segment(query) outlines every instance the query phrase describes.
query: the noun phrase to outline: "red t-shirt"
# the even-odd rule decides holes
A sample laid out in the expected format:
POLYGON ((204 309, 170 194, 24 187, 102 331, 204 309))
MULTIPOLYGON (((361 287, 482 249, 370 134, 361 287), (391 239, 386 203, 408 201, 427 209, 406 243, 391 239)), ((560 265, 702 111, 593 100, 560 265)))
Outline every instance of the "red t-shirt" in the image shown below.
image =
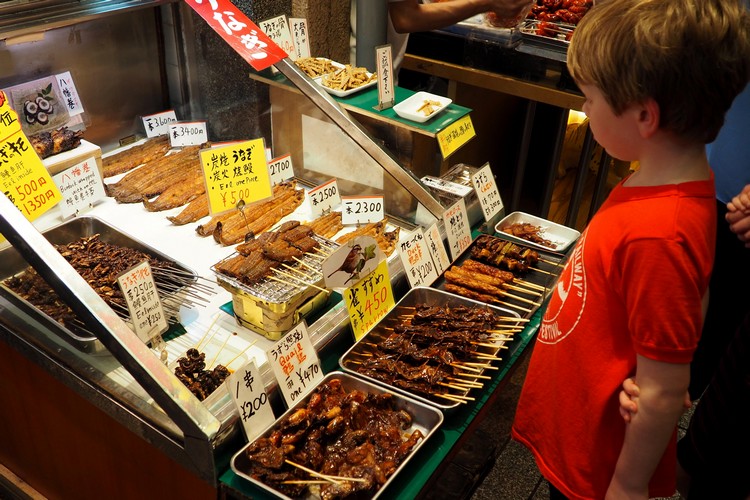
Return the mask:
MULTIPOLYGON (((571 499, 603 498, 609 485, 624 438, 625 424, 618 412, 618 395, 624 379, 635 374, 637 354, 658 361, 673 363, 690 363, 701 329, 701 299, 707 289, 714 256, 716 213, 714 184, 711 180, 652 187, 624 187, 621 183, 614 189, 581 236, 551 295, 536 342, 515 417, 512 436, 532 450, 543 476, 571 499)), ((674 437, 651 481, 650 496, 671 496, 675 490, 675 441, 674 437)))

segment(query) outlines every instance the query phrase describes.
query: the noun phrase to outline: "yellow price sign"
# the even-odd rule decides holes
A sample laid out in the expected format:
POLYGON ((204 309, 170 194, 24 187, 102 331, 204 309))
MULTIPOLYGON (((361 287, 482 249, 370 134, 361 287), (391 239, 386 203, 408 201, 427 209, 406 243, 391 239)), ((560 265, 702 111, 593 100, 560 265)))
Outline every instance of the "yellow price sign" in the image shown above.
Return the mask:
POLYGON ((217 214, 258 201, 272 197, 272 187, 265 152, 264 140, 261 138, 203 151, 200 154, 209 200, 209 207, 211 214, 217 214))
POLYGON ((470 140, 476 136, 476 133, 469 115, 468 114, 457 120, 437 134, 438 144, 444 159, 447 158, 470 140))
POLYGON ((395 306, 388 270, 387 260, 383 259, 373 271, 358 282, 344 291, 343 295, 350 319, 355 339, 357 342, 395 306))
POLYGON ((17 114, 10 106, 5 93, 0 90, 0 189, 31 222, 57 204, 62 198, 61 194, 35 150, 21 129, 17 114))

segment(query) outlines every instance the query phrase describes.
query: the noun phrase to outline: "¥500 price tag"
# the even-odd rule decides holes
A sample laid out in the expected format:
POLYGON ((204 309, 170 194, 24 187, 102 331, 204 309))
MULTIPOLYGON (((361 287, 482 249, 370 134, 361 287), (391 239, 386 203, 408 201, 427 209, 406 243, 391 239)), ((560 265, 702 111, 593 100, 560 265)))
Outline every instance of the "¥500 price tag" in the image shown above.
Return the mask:
POLYGON ((144 343, 148 343, 155 337, 167 330, 168 326, 149 263, 144 261, 119 276, 117 280, 125 298, 135 332, 144 343))
POLYGON ((342 200, 342 221, 343 225, 368 223, 380 221, 384 218, 384 207, 383 196, 367 196, 353 197, 345 196, 341 198, 342 200))
POLYGON ((194 122, 173 122, 168 124, 168 129, 170 144, 173 147, 196 146, 202 145, 208 141, 206 121, 196 121, 194 122))
POLYGON ((310 203, 312 215, 317 217, 332 208, 337 206, 341 203, 341 199, 336 179, 332 179, 308 191, 308 198, 310 203))
POLYGON ((395 306, 388 270, 387 260, 383 259, 375 269, 353 286, 345 290, 343 294, 351 322, 354 335, 356 341, 360 340, 367 332, 395 306))
POLYGON ((229 391, 240 416, 247 440, 252 441, 259 435, 261 431, 271 424, 275 419, 261 376, 254 361, 252 360, 244 366, 230 375, 228 382, 229 391))
POLYGON ((301 322, 281 338, 267 353, 267 357, 279 386, 285 399, 287 406, 291 406, 310 391, 323 377, 318 356, 310 339, 304 322, 301 322))

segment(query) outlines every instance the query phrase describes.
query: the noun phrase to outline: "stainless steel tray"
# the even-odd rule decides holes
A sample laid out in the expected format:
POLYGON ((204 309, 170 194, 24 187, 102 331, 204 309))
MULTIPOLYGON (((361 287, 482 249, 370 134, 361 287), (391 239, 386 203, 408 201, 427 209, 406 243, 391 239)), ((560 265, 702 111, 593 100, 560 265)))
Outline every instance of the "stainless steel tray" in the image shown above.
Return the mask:
MULTIPOLYGON (((393 394, 396 409, 406 411, 412 418, 411 426, 403 431, 406 435, 418 430, 425 436, 412 449, 409 454, 371 498, 378 498, 403 468, 418 452, 422 446, 443 423, 443 414, 435 408, 408 397, 399 394, 384 387, 341 372, 330 372, 317 387, 334 380, 339 380, 343 388, 348 391, 356 390, 374 394, 393 394)), ((233 455, 230 464, 232 470, 239 476, 275 496, 286 499, 290 497, 249 475, 250 463, 245 452, 251 446, 251 442, 233 455)), ((277 429, 281 421, 299 409, 304 408, 310 400, 314 391, 304 398, 300 400, 291 407, 275 422, 261 433, 257 439, 268 437, 273 431, 277 429)))
MULTIPOLYGON (((524 244, 515 243, 520 247, 537 251, 541 260, 519 279, 537 290, 537 295, 529 295, 509 289, 496 305, 515 311, 523 318, 530 318, 539 308, 544 301, 548 298, 567 259, 565 254, 543 251, 524 244)), ((477 239, 454 261, 453 265, 461 266, 467 259, 471 259, 471 251, 477 244, 477 239)), ((431 286, 444 291, 446 286, 445 272, 431 286)), ((487 235, 482 236, 499 240, 505 243, 509 241, 498 237, 487 235)))
MULTIPOLYGON (((489 305, 432 288, 426 287, 415 287, 409 291, 381 321, 340 358, 339 364, 344 371, 365 379, 377 384, 384 385, 390 389, 446 411, 454 410, 462 405, 461 401, 448 399, 436 395, 430 396, 414 393, 399 387, 395 387, 385 382, 358 372, 357 367, 364 357, 370 354, 372 344, 377 344, 392 334, 393 327, 405 321, 404 317, 412 315, 416 306, 456 307, 461 306, 473 308, 487 308, 497 315, 512 318, 520 318, 519 314, 511 310, 489 305)), ((483 346, 475 346, 475 351, 489 357, 498 356, 504 342, 495 342, 496 346, 491 347, 483 346)), ((460 398, 470 397, 471 389, 460 391, 453 390, 449 393, 460 398)), ((481 369, 472 373, 476 375, 486 375, 487 369, 481 369)), ((466 379, 475 384, 482 384, 478 379, 466 379)), ((521 322, 509 322, 508 326, 519 326, 521 322)), ((489 360, 485 362, 491 364, 489 360)))
POLYGON ((500 238, 509 240, 520 245, 525 245, 550 252, 565 253, 570 247, 580 236, 580 232, 574 229, 524 212, 517 211, 510 214, 500 221, 495 227, 496 235, 500 238), (537 226, 540 230, 541 236, 553 243, 554 247, 526 240, 503 231, 504 228, 517 223, 527 223, 537 226))
MULTIPOLYGON (((0 250, 0 295, 48 327, 51 331, 83 352, 90 354, 109 354, 101 342, 94 336, 79 332, 72 331, 21 297, 3 284, 6 279, 18 275, 30 266, 13 246, 0 250)), ((149 246, 125 234, 98 218, 91 216, 78 217, 45 231, 43 234, 50 243, 58 245, 65 245, 86 237, 98 234, 101 240, 108 243, 141 251, 162 260, 174 263, 177 268, 189 276, 193 276, 193 281, 197 280, 197 274, 192 270, 176 262, 171 258, 149 246)), ((180 292, 159 290, 160 294, 166 294, 173 296, 180 292)))

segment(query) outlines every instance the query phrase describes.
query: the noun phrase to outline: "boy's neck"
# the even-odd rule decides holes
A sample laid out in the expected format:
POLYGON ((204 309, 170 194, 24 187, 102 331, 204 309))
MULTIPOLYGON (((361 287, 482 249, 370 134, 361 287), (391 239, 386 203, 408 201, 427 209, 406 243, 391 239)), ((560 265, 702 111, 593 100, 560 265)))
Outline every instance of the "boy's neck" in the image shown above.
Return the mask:
POLYGON ((640 187, 676 184, 687 182, 709 180, 711 173, 705 151, 705 145, 691 145, 679 144, 667 141, 658 147, 648 148, 641 156, 639 160, 640 168, 625 181, 624 185, 628 187, 640 187))

